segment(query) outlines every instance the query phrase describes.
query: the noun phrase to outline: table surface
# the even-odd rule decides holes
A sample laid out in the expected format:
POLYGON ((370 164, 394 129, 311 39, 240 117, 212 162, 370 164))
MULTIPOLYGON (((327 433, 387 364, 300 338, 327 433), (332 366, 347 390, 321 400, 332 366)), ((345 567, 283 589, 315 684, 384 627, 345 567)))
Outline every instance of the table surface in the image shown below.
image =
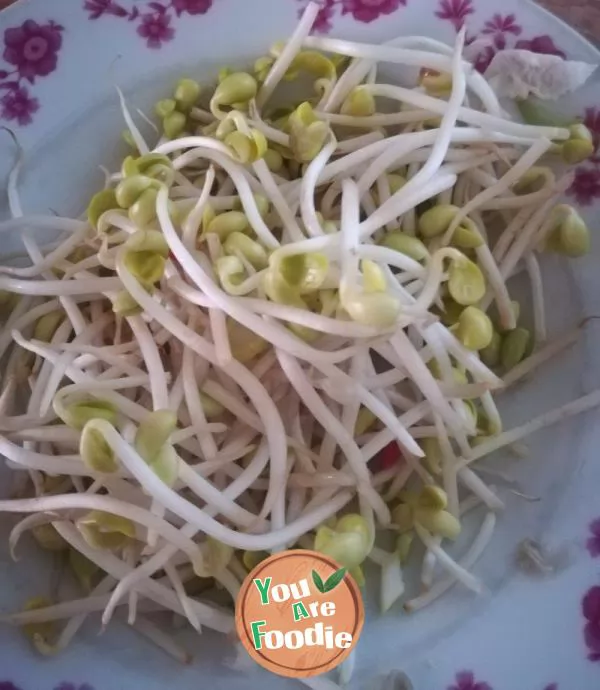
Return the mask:
MULTIPOLYGON (((600 0, 538 0, 540 4, 556 14, 575 27, 590 38, 596 41, 600 41, 600 0)), ((12 4, 16 0, 0 0, 0 9, 12 4)))

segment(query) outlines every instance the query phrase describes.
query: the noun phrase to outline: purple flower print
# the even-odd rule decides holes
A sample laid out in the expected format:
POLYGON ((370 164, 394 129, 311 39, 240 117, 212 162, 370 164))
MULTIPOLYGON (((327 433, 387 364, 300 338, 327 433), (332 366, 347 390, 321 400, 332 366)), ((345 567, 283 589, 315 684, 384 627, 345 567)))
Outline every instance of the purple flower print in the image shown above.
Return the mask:
POLYGON ((453 25, 456 31, 460 29, 464 23, 468 15, 474 13, 473 5, 471 0, 441 0, 439 10, 435 12, 436 16, 441 19, 450 21, 453 25))
POLYGON ((591 535, 588 539, 586 545, 588 551, 592 557, 600 557, 600 519, 595 519, 590 525, 590 529, 591 535))
POLYGON ((585 643, 588 649, 588 659, 595 662, 600 661, 600 586, 594 586, 586 594, 582 602, 582 610, 586 623, 584 629, 584 637, 585 643))
POLYGON ((407 0, 341 0, 342 8, 342 14, 346 14, 351 13, 354 19, 366 23, 372 22, 383 15, 388 15, 393 13, 401 6, 405 6, 407 0))
POLYGON ((88 683, 78 684, 70 682, 62 682, 53 690, 94 690, 94 688, 90 685, 88 683))
POLYGON ((17 686, 13 683, 10 681, 0 681, 0 690, 21 690, 21 688, 17 686))
POLYGON ((515 14, 505 15, 495 14, 492 19, 485 22, 482 32, 484 34, 492 35, 496 48, 501 50, 506 47, 506 34, 520 35, 522 31, 521 26, 515 23, 515 14))
MULTIPOLYGON (((313 33, 328 33, 332 27, 332 20, 338 7, 342 15, 350 15, 358 22, 369 23, 385 15, 390 15, 400 8, 406 6, 408 0, 315 0, 320 7, 312 29, 313 33)), ((298 14, 302 15, 308 4, 309 0, 299 0, 301 7, 298 14)))
MULTIPOLYGON (((331 0, 327 0, 327 3, 320 8, 315 19, 312 29, 312 33, 325 34, 331 30, 332 26, 332 20, 334 13, 334 2, 331 0)), ((298 15, 301 15, 304 10, 300 10, 298 15)))
POLYGON ((448 687, 448 690, 492 690, 491 686, 484 682, 477 682, 474 677, 474 674, 470 671, 461 671, 456 674, 454 685, 448 687))
POLYGON ((179 15, 186 12, 191 15, 205 14, 211 8, 213 0, 173 0, 172 5, 178 17, 179 15))
POLYGON ((87 10, 89 19, 94 20, 106 15, 128 20, 138 24, 136 30, 137 34, 146 41, 146 45, 152 49, 159 49, 167 42, 172 40, 176 34, 172 24, 173 18, 187 14, 192 16, 206 14, 213 5, 214 0, 164 0, 160 2, 153 0, 147 0, 136 4, 129 10, 121 6, 114 0, 84 0, 83 7, 87 10))
POLYGON ((88 11, 90 19, 94 20, 106 14, 112 15, 118 17, 127 17, 129 13, 126 9, 113 2, 110 0, 86 0, 83 7, 88 11))
POLYGON ((556 683, 552 683, 545 687, 544 690, 558 690, 558 684, 556 683))
POLYGON ((9 121, 15 121, 22 126, 32 123, 32 115, 39 110, 39 103, 38 99, 30 96, 25 86, 10 88, 4 96, 0 100, 0 117, 9 121))
POLYGON ((5 49, 3 53, 4 60, 10 64, 15 66, 20 77, 26 79, 33 84, 37 76, 46 76, 56 69, 58 53, 62 44, 62 27, 52 22, 43 26, 32 20, 27 20, 20 27, 7 29, 4 33, 4 39, 5 49))
POLYGON ((590 205, 595 199, 600 197, 600 170, 596 168, 592 168, 581 166, 576 171, 574 180, 568 192, 569 195, 574 196, 577 202, 582 205, 590 205))
POLYGON ((141 23, 137 30, 138 35, 146 39, 146 43, 149 48, 155 49, 159 49, 163 43, 172 40, 175 34, 174 30, 170 27, 171 17, 165 12, 160 11, 150 14, 142 15, 141 23))
POLYGON ((528 50, 537 53, 555 55, 564 59, 566 58, 565 53, 558 48, 551 37, 547 35, 540 35, 528 40, 518 40, 514 48, 528 50))

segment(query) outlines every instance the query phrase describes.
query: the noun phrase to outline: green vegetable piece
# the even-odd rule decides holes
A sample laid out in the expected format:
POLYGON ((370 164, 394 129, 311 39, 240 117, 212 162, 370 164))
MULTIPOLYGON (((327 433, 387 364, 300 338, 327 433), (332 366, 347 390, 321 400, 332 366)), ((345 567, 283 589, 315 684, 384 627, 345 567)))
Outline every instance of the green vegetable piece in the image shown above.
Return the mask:
POLYGON ((270 171, 276 173, 280 172, 282 168, 284 163, 282 155, 279 152, 272 148, 268 148, 263 155, 263 159, 267 165, 270 171))
POLYGON ((169 248, 161 232, 150 230, 140 230, 129 237, 124 246, 126 250, 123 259, 125 265, 132 275, 145 286, 157 283, 162 277, 169 252, 169 248))
POLYGON ((54 411, 63 421, 67 426, 81 431, 89 421, 93 419, 103 419, 112 424, 116 422, 118 413, 116 407, 110 402, 92 398, 73 403, 64 407, 56 396, 53 405, 54 411))
POLYGON ((87 467, 96 472, 109 474, 117 471, 119 466, 114 453, 102 434, 96 427, 94 419, 92 419, 85 424, 81 434, 79 448, 82 461, 87 467))
POLYGON ((342 565, 350 569, 360 565, 366 558, 371 548, 371 539, 368 526, 364 518, 356 514, 349 514, 342 517, 335 525, 335 529, 322 525, 316 532, 314 549, 329 556, 342 565))
POLYGON ((270 345, 270 343, 235 321, 228 319, 227 324, 227 328, 232 356, 240 362, 245 363, 250 361, 265 351, 270 345))
POLYGON ((345 115, 360 117, 370 116, 374 114, 376 109, 375 99, 369 89, 364 86, 357 86, 348 94, 341 107, 340 112, 345 115))
POLYGON ((448 504, 446 492, 438 486, 431 484, 423 486, 417 500, 417 507, 430 510, 444 510, 448 504))
POLYGON ((484 241, 475 223, 471 219, 467 218, 454 230, 452 237, 451 245, 461 249, 475 249, 483 245, 484 241))
POLYGON ((216 576, 227 567, 233 555, 233 548, 211 537, 207 537, 206 541, 201 546, 203 557, 201 566, 196 568, 196 574, 202 577, 216 576))
POLYGON ((98 566, 78 551, 74 549, 69 549, 69 566, 73 572, 78 582, 85 592, 88 593, 92 590, 100 570, 98 566))
POLYGON ((248 572, 252 571, 253 569, 263 561, 271 555, 265 551, 244 551, 242 557, 242 561, 245 568, 248 572))
POLYGON ((236 253, 241 254, 256 270, 261 270, 267 267, 268 263, 268 254, 264 247, 259 243, 240 232, 232 232, 227 237, 223 244, 223 248, 226 254, 236 255, 236 253))
POLYGON ((225 408, 213 398, 201 391, 200 395, 202 407, 207 420, 212 420, 221 416, 225 412, 225 408))
POLYGON ((549 245, 552 249, 571 258, 577 258, 585 255, 589 252, 591 243, 589 230, 585 222, 573 207, 567 207, 568 211, 566 216, 558 226, 553 231, 549 245))
POLYGON ((119 208, 114 189, 104 189, 93 196, 88 205, 87 210, 87 215, 88 221, 93 228, 97 230, 100 217, 107 211, 119 208))
POLYGON ((31 531, 34 538, 38 545, 43 549, 47 551, 56 552, 64 551, 69 548, 68 544, 57 531, 51 523, 34 526, 31 531))
POLYGON ((407 181, 405 177, 401 175, 393 173, 387 175, 388 182, 390 189, 392 195, 401 189, 406 185, 407 181))
POLYGON ((129 217, 137 227, 142 228, 146 226, 156 218, 156 202, 158 190, 154 188, 149 188, 142 192, 136 201, 129 209, 128 213, 129 217))
POLYGON ((113 312, 119 316, 126 317, 134 316, 142 313, 143 309, 136 301, 128 291, 121 291, 111 298, 113 312))
POLYGON ((58 310, 49 313, 43 316, 36 322, 33 333, 34 339, 44 342, 50 342, 58 327, 63 321, 65 317, 64 313, 58 310))
POLYGON ((425 90, 427 94, 436 97, 446 97, 452 92, 452 78, 450 74, 446 73, 440 73, 426 69, 421 75, 420 84, 425 90))
POLYGON ((256 96, 258 87, 256 79, 251 75, 245 72, 238 72, 225 76, 217 87, 210 102, 210 110, 218 119, 222 119, 224 115, 220 108, 222 106, 232 106, 238 109, 244 108, 248 102, 256 96))
POLYGON ((187 112, 196 104, 201 92, 201 88, 198 82, 188 78, 184 78, 179 80, 176 86, 174 94, 174 98, 178 108, 183 112, 187 112))
POLYGON ((424 237, 428 239, 441 235, 446 231, 457 214, 461 210, 457 207, 450 204, 439 204, 424 212, 420 217, 418 223, 418 229, 420 234, 424 237))
POLYGON ((399 503, 392 511, 391 516, 392 522, 397 528, 400 533, 406 533, 413 529, 414 524, 413 513, 413 508, 406 503, 399 503))
MULTIPOLYGON (((42 622, 26 624, 22 626, 23 632, 37 651, 44 656, 50 656, 58 651, 54 644, 50 641, 55 639, 57 635, 57 629, 54 621, 42 622)), ((47 608, 53 605, 53 602, 44 597, 36 597, 28 600, 25 604, 24 611, 30 611, 47 608)))
POLYGON ((566 163, 572 165, 578 164, 589 158, 594 154, 595 148, 592 135, 589 129, 583 123, 580 123, 569 126, 570 138, 561 145, 561 156, 566 163))
POLYGON ((334 63, 322 54, 316 51, 309 50, 305 50, 298 53, 294 58, 287 71, 285 76, 286 80, 293 80, 297 78, 302 70, 317 77, 330 81, 336 78, 336 69, 334 63))
POLYGON ((156 186, 156 182, 150 177, 138 174, 126 178, 119 183, 116 188, 115 195, 117 202, 121 208, 126 209, 130 208, 139 198, 145 190, 156 186))
POLYGON ((381 245, 399 252, 408 256, 416 261, 422 262, 429 257, 429 253, 422 241, 415 237, 410 236, 400 231, 395 231, 385 235, 379 242, 381 245))
POLYGON ((227 135, 224 139, 224 143, 231 148, 238 161, 244 164, 252 163, 262 158, 267 150, 268 143, 264 135, 256 129, 252 129, 250 136, 246 135, 239 131, 235 131, 227 135))
POLYGON ((354 436, 359 436, 367 432, 374 424, 377 420, 377 418, 371 410, 361 405, 355 424, 354 431, 354 436))
POLYGON ((480 350, 480 357, 482 362, 489 368, 494 368, 498 366, 500 362, 500 356, 502 341, 500 334, 496 331, 494 331, 490 342, 487 347, 480 350))
POLYGON ((126 129, 121 132, 121 137, 124 142, 131 148, 137 151, 137 145, 133 136, 129 129, 126 129))
POLYGON ((379 265, 373 261, 364 258, 361 262, 361 269, 363 276, 363 288, 366 293, 380 293, 385 291, 387 286, 385 275, 379 265))
POLYGON ((456 303, 466 306, 472 305, 478 302, 484 297, 486 289, 485 279, 477 264, 464 257, 454 259, 451 263, 448 273, 448 288, 450 295, 456 303))
POLYGON ((216 216, 210 221, 206 230, 207 233, 216 233, 224 241, 229 234, 236 232, 241 233, 248 229, 249 225, 248 219, 244 213, 239 211, 227 211, 216 216))
POLYGON ((162 123, 164 135, 169 139, 174 139, 180 135, 184 131, 187 121, 187 119, 184 113, 178 111, 174 111, 162 119, 162 123))
POLYGON ((163 120, 175 111, 177 104, 175 100, 169 98, 160 100, 155 104, 154 109, 157 116, 163 120))
POLYGON ((92 510, 76 521, 75 525, 87 543, 94 548, 110 550, 119 550, 129 543, 136 536, 135 525, 131 520, 104 511, 92 510))
POLYGON ((329 268, 329 261, 326 255, 314 252, 313 253, 295 254, 278 259, 271 255, 271 267, 278 271, 286 282, 301 293, 317 290, 321 287, 327 275, 329 268))
POLYGON ((444 510, 439 510, 417 509, 415 512, 415 521, 422 525, 426 529, 434 534, 448 539, 455 540, 459 535, 461 531, 461 526, 459 521, 451 514, 444 510))
POLYGON ((161 480, 165 484, 170 487, 174 486, 178 479, 180 459, 172 445, 169 443, 165 443, 153 459, 148 465, 161 480))
POLYGON ((519 327, 505 334, 502 343, 500 356, 502 367, 507 371, 511 369, 524 359, 527 353, 530 344, 531 336, 529 330, 519 327))
POLYGON ((224 256, 218 258, 215 264, 215 271, 224 290, 230 294, 237 294, 237 288, 246 279, 246 272, 242 261, 236 256, 224 256))
POLYGON ((414 540, 414 533, 410 532, 406 532, 399 535, 396 542, 396 551, 402 565, 406 564, 410 555, 411 548, 414 540))
POLYGON ((512 191, 516 194, 521 195, 534 193, 554 183, 555 177, 551 169, 545 166, 532 166, 512 187, 512 191))
POLYGON ((121 173, 123 177, 128 177, 139 173, 139 169, 137 163, 139 159, 133 156, 127 156, 123 161, 121 167, 121 173))
POLYGON ((425 455, 424 462, 427 468, 432 474, 436 475, 441 473, 442 452, 438 440, 433 437, 428 437, 421 440, 420 443, 422 449, 425 455))
POLYGON ((481 310, 472 306, 468 306, 462 312, 454 329, 454 334, 466 348, 476 351, 482 350, 490 345, 493 337, 493 328, 492 323, 488 316, 481 310))
POLYGON ((153 461, 168 440, 177 426, 177 415, 170 410, 159 410, 148 414, 141 422, 135 435, 134 446, 138 453, 149 463, 153 461))
POLYGON ((330 133, 329 124, 317 118, 310 103, 304 102, 297 107, 289 116, 288 120, 290 132, 290 147, 296 161, 300 163, 309 162, 319 153, 330 133))
MULTIPOLYGON (((444 309, 439 311, 441 321, 447 326, 452 326, 457 323, 464 308, 463 306, 457 303, 452 298, 445 298, 443 302, 444 309)), ((440 378, 438 375, 436 378, 440 378)))
MULTIPOLYGON (((264 218, 266 217, 270 210, 270 203, 268 199, 264 196, 259 194, 254 194, 253 197, 260 215, 264 218)), ((234 205, 234 210, 243 210, 243 206, 241 202, 238 197, 234 205)))

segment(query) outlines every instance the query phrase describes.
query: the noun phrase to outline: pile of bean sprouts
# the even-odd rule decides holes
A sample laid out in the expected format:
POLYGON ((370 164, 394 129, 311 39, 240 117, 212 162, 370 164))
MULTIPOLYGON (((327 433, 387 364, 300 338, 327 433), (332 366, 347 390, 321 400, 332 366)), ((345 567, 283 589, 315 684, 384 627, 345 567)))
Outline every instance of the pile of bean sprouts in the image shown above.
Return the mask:
POLYGON ((154 617, 168 610, 194 627, 231 633, 236 593, 249 569, 267 555, 288 548, 314 548, 337 558, 362 585, 365 560, 379 567, 382 610, 401 600, 407 612, 428 606, 456 584, 480 592, 482 585, 472 569, 491 539, 502 500, 480 475, 476 462, 542 428, 600 404, 599 390, 505 432, 495 397, 575 342, 581 327, 548 341, 539 257, 545 250, 576 257, 588 250, 588 230, 576 210, 558 201, 573 179, 569 167, 594 151, 588 131, 578 123, 569 128, 529 125, 509 118, 486 80, 463 58, 464 30, 452 48, 425 37, 403 37, 382 46, 309 36, 318 8, 310 4, 287 43, 278 44, 247 73, 224 69, 210 91, 187 77, 155 108, 159 124, 131 113, 119 91, 131 152, 90 202, 86 219, 23 215, 18 194, 19 163, 10 176, 8 192, 13 219, 0 222, 0 232, 19 231, 27 254, 0 269, 3 318, 0 450, 16 478, 12 499, 0 501, 0 512, 26 514, 11 531, 10 548, 29 530, 43 548, 65 553, 82 596, 61 602, 39 597, 3 620, 23 627, 39 651, 51 654, 68 646, 88 616, 100 612, 103 626, 123 612, 130 625, 180 660, 190 656, 154 617), (521 323, 510 281, 524 271, 529 278, 534 309, 531 330, 521 323), (315 89, 287 107, 274 105, 279 87, 308 73, 315 89), (450 546, 461 530, 461 516, 483 505, 474 539, 458 556, 450 546), (405 591, 403 568, 414 557, 413 541, 425 546, 418 591, 405 591), (413 81, 402 87, 380 81, 380 62, 410 68, 413 81), (59 239, 41 248, 33 237, 54 232, 59 239))

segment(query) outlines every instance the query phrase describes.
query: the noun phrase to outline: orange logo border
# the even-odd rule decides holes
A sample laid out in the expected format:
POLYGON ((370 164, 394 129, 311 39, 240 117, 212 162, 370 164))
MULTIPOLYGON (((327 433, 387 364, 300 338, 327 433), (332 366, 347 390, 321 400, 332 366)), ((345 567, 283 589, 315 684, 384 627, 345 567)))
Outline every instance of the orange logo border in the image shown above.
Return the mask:
POLYGON ((278 650, 271 650, 270 654, 255 648, 247 615, 249 606, 248 600, 254 586, 254 579, 268 575, 269 568, 287 559, 306 559, 307 575, 310 573, 311 565, 317 563, 327 565, 333 574, 340 567, 335 561, 320 553, 311 550, 293 549, 274 554, 257 565, 248 575, 244 581, 237 598, 235 619, 237 634, 247 652, 258 664, 278 675, 294 678, 316 676, 327 672, 338 666, 354 649, 362 631, 365 616, 363 602, 359 587, 349 573, 344 574, 343 584, 348 590, 354 606, 354 624, 352 630, 348 630, 352 636, 352 642, 348 648, 335 650, 335 654, 324 663, 320 663, 314 666, 302 668, 294 668, 278 662, 271 657, 278 656, 278 650))

